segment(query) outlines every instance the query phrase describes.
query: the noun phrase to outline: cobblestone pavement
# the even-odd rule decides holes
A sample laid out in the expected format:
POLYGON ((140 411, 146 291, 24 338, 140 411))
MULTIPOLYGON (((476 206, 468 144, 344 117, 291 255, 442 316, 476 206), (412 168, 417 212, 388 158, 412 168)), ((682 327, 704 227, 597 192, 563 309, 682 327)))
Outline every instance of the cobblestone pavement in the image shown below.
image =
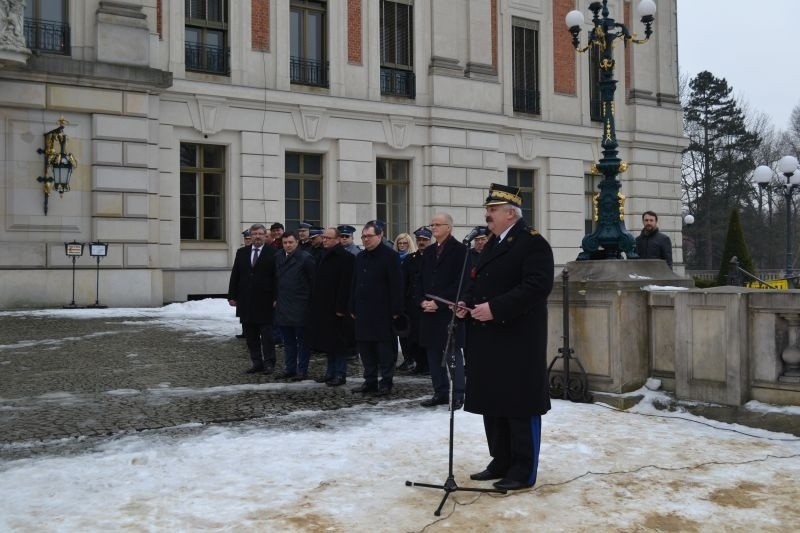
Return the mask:
MULTIPOLYGON (((326 411, 360 405, 384 406, 391 409, 420 408, 417 401, 431 394, 429 378, 396 375, 394 393, 386 399, 350 393, 350 388, 360 383, 361 364, 351 361, 348 385, 333 388, 310 381, 286 383, 269 376, 244 374, 250 363, 243 340, 213 337, 150 323, 148 319, 120 317, 84 319, 23 315, 0 315, 0 459, 13 459, 45 453, 79 453, 108 437, 144 431, 158 431, 180 435, 197 431, 206 425, 253 421, 263 425, 295 423, 282 415, 296 411, 321 411, 301 423, 325 423, 326 411)), ((740 409, 692 405, 687 409, 700 416, 800 435, 800 416, 775 413, 753 413, 740 409)), ((324 371, 325 357, 312 357, 310 377, 319 377, 324 371)), ((278 353, 279 369, 282 354, 278 353)))
MULTIPOLYGON (((362 381, 360 363, 351 361, 347 385, 334 388, 308 380, 300 383, 283 382, 272 376, 243 373, 250 365, 244 341, 236 338, 224 339, 184 332, 132 318, 74 319, 28 316, 0 316, 0 457, 17 458, 48 452, 66 453, 83 448, 93 440, 119 434, 162 429, 182 434, 207 424, 226 423, 257 419, 275 423, 283 414, 300 410, 328 410, 367 404, 418 406, 416 400, 430 394, 430 380, 425 377, 396 375, 393 395, 382 398, 350 393, 350 389, 362 381)), ((313 378, 324 374, 325 357, 312 357, 309 374, 313 378)), ((278 351, 279 371, 283 354, 278 351)))

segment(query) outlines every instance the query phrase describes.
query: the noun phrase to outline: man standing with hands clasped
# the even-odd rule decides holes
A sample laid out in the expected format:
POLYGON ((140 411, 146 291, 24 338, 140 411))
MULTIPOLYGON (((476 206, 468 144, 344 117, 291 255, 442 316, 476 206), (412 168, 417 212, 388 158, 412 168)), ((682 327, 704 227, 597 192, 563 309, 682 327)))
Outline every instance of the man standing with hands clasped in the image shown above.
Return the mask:
POLYGON ((493 484, 497 489, 516 490, 531 487, 536 482, 541 435, 541 418, 550 408, 546 353, 547 343, 547 298, 553 286, 554 260, 550 245, 540 234, 526 225, 521 212, 522 201, 518 188, 492 184, 485 204, 487 225, 492 234, 470 274, 472 284, 463 301, 467 308, 458 307, 457 316, 467 319, 465 354, 468 371, 465 411, 483 415, 489 452, 492 458, 485 470, 470 476, 473 480, 500 480, 493 484))

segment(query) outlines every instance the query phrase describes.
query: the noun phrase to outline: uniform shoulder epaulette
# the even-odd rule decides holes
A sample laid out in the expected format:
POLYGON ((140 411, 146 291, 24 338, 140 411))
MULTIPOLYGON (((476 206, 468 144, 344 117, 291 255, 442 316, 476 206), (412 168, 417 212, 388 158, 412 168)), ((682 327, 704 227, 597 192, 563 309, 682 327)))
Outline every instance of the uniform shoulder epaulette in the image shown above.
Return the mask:
POLYGON ((533 236, 539 235, 539 232, 533 228, 529 227, 525 229, 533 236))

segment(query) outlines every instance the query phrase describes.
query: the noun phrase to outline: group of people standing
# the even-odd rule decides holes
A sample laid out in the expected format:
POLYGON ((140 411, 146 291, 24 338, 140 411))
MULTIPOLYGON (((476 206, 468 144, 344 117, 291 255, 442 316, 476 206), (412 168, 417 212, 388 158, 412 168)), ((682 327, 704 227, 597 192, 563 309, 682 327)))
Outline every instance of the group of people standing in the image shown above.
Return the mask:
POLYGON ((421 404, 427 407, 445 404, 483 415, 491 461, 485 470, 470 476, 476 480, 496 480, 495 487, 511 491, 535 484, 542 416, 550 407, 546 360, 547 330, 546 301, 553 284, 554 261, 549 243, 522 219, 519 189, 493 183, 484 206, 486 226, 475 228, 468 238, 474 242, 473 248, 453 237, 453 218, 445 212, 435 214, 429 225, 399 236, 391 244, 380 221, 366 222, 361 232, 362 250, 351 242, 356 229, 350 226, 322 228, 303 227, 295 234, 274 223, 270 230, 271 244, 264 224, 254 224, 249 230, 250 243, 237 250, 229 287, 229 303, 237 308, 253 364, 248 372, 274 372, 275 358, 272 328, 274 322, 283 338, 285 360, 282 378, 300 381, 307 378, 310 349, 327 354, 327 372, 317 380, 336 387, 346 382, 348 356, 359 353, 365 381, 352 392, 389 395, 393 386, 399 335, 406 371, 430 372, 433 394, 421 404), (443 359, 447 345, 450 360, 443 359))

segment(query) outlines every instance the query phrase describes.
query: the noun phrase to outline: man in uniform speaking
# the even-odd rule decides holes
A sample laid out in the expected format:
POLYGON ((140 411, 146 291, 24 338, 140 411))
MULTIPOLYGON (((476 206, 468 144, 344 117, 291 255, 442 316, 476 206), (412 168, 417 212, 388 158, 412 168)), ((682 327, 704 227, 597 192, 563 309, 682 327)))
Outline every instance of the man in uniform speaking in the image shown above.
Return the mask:
POLYGON ((485 205, 485 217, 491 236, 470 274, 471 282, 463 300, 466 308, 459 307, 457 314, 467 322, 465 352, 467 375, 464 407, 466 411, 483 415, 485 429, 491 461, 485 470, 469 477, 474 480, 499 480, 493 484, 497 489, 516 490, 533 486, 536 480, 541 434, 541 418, 550 408, 546 353, 548 324, 547 317, 547 298, 553 286, 554 260, 550 245, 540 234, 526 225, 520 209, 522 202, 518 188, 492 184, 485 205))

